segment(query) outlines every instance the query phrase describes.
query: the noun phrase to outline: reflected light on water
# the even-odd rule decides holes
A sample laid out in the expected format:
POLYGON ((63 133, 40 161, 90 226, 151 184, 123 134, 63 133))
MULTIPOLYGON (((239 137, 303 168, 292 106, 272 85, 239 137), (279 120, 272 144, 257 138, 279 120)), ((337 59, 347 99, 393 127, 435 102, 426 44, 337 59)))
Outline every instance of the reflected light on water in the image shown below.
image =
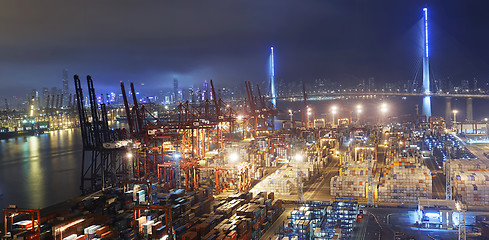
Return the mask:
POLYGON ((0 140, 0 209, 4 208, 11 204, 17 205, 22 208, 42 208, 75 197, 79 195, 81 159, 82 146, 81 135, 78 129, 70 130, 51 131, 40 136, 22 137, 5 140, 0 140))

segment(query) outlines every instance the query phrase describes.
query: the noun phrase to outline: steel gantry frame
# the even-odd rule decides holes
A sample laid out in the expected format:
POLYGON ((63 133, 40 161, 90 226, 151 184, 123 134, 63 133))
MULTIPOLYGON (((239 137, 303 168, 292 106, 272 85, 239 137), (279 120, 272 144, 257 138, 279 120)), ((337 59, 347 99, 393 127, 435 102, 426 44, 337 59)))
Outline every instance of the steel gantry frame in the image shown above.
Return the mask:
POLYGON ((13 217, 15 217, 15 215, 22 214, 27 214, 31 216, 32 226, 32 228, 38 236, 37 240, 38 239, 40 239, 40 234, 41 230, 40 223, 41 220, 40 215, 40 210, 13 208, 6 208, 8 209, 4 209, 4 229, 3 236, 5 237, 7 233, 9 228, 12 230, 13 224, 13 217), (10 222, 9 224, 9 220, 10 218, 10 222))
POLYGON ((222 149, 223 142, 232 138, 236 119, 236 113, 232 108, 217 97, 211 79, 212 100, 207 99, 199 104, 192 104, 187 101, 179 103, 175 108, 167 111, 163 116, 155 115, 144 105, 139 106, 135 93, 134 86, 131 82, 131 91, 133 99, 133 104, 130 108, 123 82, 121 87, 129 128, 129 133, 132 139, 140 143, 140 150, 136 153, 135 176, 139 179, 150 179, 156 176, 161 179, 161 167, 165 175, 163 179, 172 187, 175 181, 178 188, 182 172, 185 180, 185 188, 189 191, 199 189, 199 160, 203 159, 205 153, 210 147, 212 143, 216 144, 218 150, 222 149), (162 146, 168 141, 177 150, 170 152, 164 151, 162 146), (173 157, 173 164, 169 163, 165 156, 173 157))
POLYGON ((104 103, 98 104, 91 76, 87 76, 90 110, 86 110, 81 84, 78 75, 74 75, 74 79, 76 92, 77 106, 80 122, 80 127, 83 145, 81 176, 81 183, 80 190, 89 192, 103 189, 108 185, 116 184, 127 176, 127 166, 125 163, 125 154, 126 150, 124 146, 118 147, 113 147, 114 145, 110 143, 127 139, 126 131, 119 129, 114 129, 109 128, 106 107, 104 103), (91 156, 87 163, 86 156, 91 156), (85 185, 88 180, 89 186, 85 185))

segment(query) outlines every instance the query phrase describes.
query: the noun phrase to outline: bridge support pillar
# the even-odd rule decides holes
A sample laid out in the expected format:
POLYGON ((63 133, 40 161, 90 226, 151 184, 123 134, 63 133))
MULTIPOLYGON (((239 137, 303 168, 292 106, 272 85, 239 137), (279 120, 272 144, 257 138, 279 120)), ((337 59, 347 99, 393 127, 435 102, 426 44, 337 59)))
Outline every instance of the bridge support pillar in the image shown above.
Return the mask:
POLYGON ((472 121, 473 119, 473 99, 471 98, 467 98, 466 103, 466 109, 467 113, 466 118, 467 120, 472 121))
POLYGON ((445 122, 447 127, 450 127, 452 125, 451 116, 452 112, 451 103, 451 97, 446 97, 445 100, 445 122))

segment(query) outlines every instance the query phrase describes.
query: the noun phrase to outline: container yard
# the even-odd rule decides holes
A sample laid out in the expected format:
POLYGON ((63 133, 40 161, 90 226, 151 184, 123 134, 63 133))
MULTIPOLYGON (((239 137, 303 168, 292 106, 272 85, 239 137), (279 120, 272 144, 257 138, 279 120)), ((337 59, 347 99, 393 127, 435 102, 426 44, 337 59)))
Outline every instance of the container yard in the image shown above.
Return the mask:
POLYGON ((283 225, 273 239, 281 240, 296 239, 316 239, 320 240, 343 239, 349 239, 358 214, 358 202, 353 198, 337 198, 331 202, 313 202, 301 205, 292 211, 283 225))
MULTIPOLYGON (((371 213, 364 218, 364 211, 380 208, 413 208, 420 200, 443 196, 457 201, 457 206, 483 206, 489 204, 489 159, 464 158, 471 155, 461 148, 456 152, 460 158, 448 157, 439 139, 454 146, 460 142, 457 138, 437 137, 431 134, 440 132, 425 122, 414 123, 419 131, 407 125, 395 124, 365 124, 351 123, 343 117, 337 126, 321 124, 274 130, 276 110, 262 105, 263 95, 254 97, 250 82, 245 84, 249 99, 244 103, 227 103, 215 98, 200 104, 181 103, 172 109, 149 109, 155 106, 140 104, 134 96, 131 105, 123 82, 121 88, 128 129, 112 129, 108 127, 105 105, 96 103, 92 78, 88 76, 89 104, 85 104, 79 77, 75 76, 79 114, 83 143, 81 186, 84 192, 83 196, 45 209, 28 209, 12 206, 4 210, 3 239, 146 239, 211 240, 286 239, 351 239, 354 234, 366 236, 373 224, 384 230, 378 216, 371 213), (444 187, 446 180, 444 175, 449 172, 452 180, 444 187)), ((423 228, 431 226, 423 217, 416 216, 425 223, 408 223, 423 228)), ((215 92, 212 80, 209 91, 215 92)), ((135 86, 131 84, 131 92, 135 92, 135 86)), ((389 209, 382 214, 389 216, 389 209)))

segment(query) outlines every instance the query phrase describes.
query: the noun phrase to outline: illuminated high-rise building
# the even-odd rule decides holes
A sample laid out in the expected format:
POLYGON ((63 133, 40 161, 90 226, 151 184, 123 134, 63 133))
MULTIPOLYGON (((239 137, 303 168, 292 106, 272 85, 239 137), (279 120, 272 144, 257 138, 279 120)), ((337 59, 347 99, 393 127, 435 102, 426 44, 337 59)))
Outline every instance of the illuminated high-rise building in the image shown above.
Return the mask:
POLYGON ((178 79, 175 78, 173 81, 174 88, 173 91, 173 100, 174 102, 178 102, 179 99, 178 94, 178 79))
POLYGON ((64 69, 62 73, 62 80, 63 86, 62 90, 63 98, 63 105, 66 106, 69 104, 69 92, 68 77, 68 73, 67 69, 64 69))

